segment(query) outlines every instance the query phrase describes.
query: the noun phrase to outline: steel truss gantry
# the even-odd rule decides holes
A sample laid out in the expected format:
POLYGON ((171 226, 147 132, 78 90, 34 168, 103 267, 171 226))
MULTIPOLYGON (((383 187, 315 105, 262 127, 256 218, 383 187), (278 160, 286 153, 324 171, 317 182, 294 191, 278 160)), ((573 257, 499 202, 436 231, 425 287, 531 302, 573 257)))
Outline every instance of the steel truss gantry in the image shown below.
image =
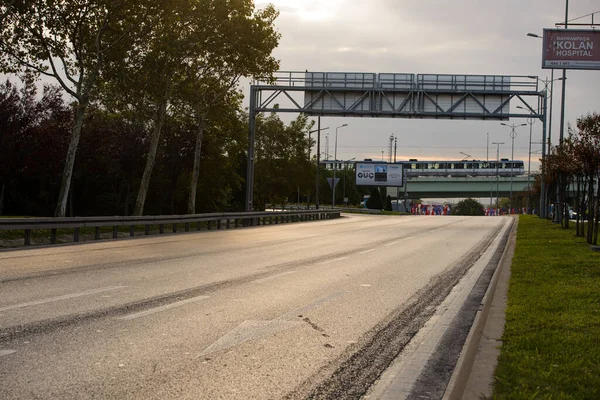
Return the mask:
POLYGON ((434 119, 485 120, 505 121, 511 118, 539 118, 543 123, 543 142, 545 142, 547 92, 539 89, 537 77, 529 76, 403 74, 348 73, 344 72, 294 72, 282 71, 275 74, 271 81, 254 81, 250 87, 246 204, 246 211, 253 211, 254 170, 256 118, 259 113, 267 112, 282 113, 303 113, 310 116, 434 119), (511 112, 511 102, 517 102, 522 107, 521 112, 511 112))

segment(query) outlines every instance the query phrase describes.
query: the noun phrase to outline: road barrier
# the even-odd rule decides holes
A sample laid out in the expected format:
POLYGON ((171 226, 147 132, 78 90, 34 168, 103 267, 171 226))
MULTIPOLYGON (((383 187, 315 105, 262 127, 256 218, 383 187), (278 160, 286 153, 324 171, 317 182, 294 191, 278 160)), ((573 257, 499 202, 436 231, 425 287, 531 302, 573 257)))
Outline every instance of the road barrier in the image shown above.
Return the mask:
POLYGON ((341 211, 337 209, 322 209, 318 210, 302 210, 271 212, 249 212, 159 216, 130 216, 96 217, 42 218, 18 218, 0 219, 0 230, 24 231, 24 246, 31 246, 31 230, 50 230, 50 244, 57 244, 57 229, 73 228, 73 242, 80 242, 80 228, 94 228, 94 240, 100 240, 100 227, 112 226, 112 238, 117 239, 119 231, 118 227, 129 226, 129 237, 135 236, 135 226, 144 226, 144 235, 151 235, 150 225, 158 225, 159 234, 164 234, 165 224, 172 224, 173 233, 177 232, 177 224, 183 224, 185 233, 191 230, 194 223, 197 231, 204 227, 209 230, 214 228, 218 229, 242 226, 252 226, 340 218, 341 211))

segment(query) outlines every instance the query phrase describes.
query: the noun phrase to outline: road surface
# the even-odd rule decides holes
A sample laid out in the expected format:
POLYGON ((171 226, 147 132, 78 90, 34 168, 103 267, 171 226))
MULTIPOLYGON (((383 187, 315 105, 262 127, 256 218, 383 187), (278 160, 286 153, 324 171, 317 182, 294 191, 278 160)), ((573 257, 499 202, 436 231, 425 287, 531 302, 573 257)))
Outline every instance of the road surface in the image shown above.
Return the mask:
POLYGON ((360 398, 420 331, 452 289, 506 226, 509 218, 344 215, 341 219, 133 239, 129 240, 0 252, 0 399, 72 399, 91 398, 114 399, 245 399, 360 398))

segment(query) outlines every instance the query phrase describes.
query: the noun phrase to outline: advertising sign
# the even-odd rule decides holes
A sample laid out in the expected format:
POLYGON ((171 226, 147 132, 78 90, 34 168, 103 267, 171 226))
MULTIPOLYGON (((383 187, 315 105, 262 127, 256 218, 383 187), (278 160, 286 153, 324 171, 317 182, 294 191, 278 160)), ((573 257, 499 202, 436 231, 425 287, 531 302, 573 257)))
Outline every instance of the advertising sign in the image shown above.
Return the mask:
POLYGON ((356 181, 356 186, 378 186, 401 187, 403 186, 403 169, 402 164, 376 163, 371 163, 360 162, 355 163, 356 181))
POLYGON ((566 30, 544 29, 542 68, 547 69, 585 69, 600 70, 600 31, 582 30, 566 30))

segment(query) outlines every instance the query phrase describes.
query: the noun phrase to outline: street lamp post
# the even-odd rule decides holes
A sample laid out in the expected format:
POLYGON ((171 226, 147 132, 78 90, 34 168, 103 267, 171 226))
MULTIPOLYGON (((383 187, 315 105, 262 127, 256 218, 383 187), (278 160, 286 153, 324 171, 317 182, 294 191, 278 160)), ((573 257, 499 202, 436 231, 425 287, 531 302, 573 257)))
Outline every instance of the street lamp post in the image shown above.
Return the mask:
POLYGON ((344 161, 344 174, 343 193, 343 200, 345 204, 346 206, 347 204, 346 200, 345 202, 346 196, 346 177, 348 169, 348 163, 355 160, 355 158, 354 158, 344 161))
MULTIPOLYGON (((532 117, 530 117, 526 120, 530 127, 529 134, 529 141, 528 160, 527 181, 528 185, 527 187, 529 192, 531 189, 530 184, 531 170, 531 161, 532 129, 534 122, 535 124, 535 119, 532 117)), ((528 214, 530 209, 530 196, 528 192, 527 201, 527 206, 528 214)), ((526 110, 533 114, 533 112, 521 106, 517 106, 516 108, 526 110)))
MULTIPOLYGON (((501 123, 501 125, 511 128, 511 132, 510 135, 512 144, 511 147, 512 148, 511 153, 511 157, 510 164, 511 162, 511 167, 514 167, 514 139, 515 139, 517 135, 516 128, 518 127, 525 126, 528 124, 524 124, 514 125, 516 124, 509 125, 505 123, 501 123)), ((514 174, 511 170, 510 176, 511 180, 510 181, 510 190, 509 205, 512 211, 513 191, 513 178, 514 174)))
POLYGON ((499 153, 499 146, 502 144, 506 144, 503 142, 493 142, 492 145, 497 145, 497 154, 496 171, 497 191, 496 209, 499 209, 499 160, 500 162, 499 153))
POLYGON ((329 127, 325 128, 321 128, 321 120, 318 116, 318 125, 316 130, 308 132, 310 133, 317 132, 317 146, 316 169, 316 186, 315 199, 316 209, 319 209, 320 203, 320 194, 319 181, 320 159, 320 135, 321 131, 329 129, 329 127))
POLYGON ((334 176, 332 184, 333 189, 332 192, 332 208, 336 207, 335 206, 335 190, 336 186, 337 168, 337 144, 338 130, 343 127, 347 127, 349 125, 347 124, 343 124, 343 125, 336 127, 335 145, 334 150, 334 176))

